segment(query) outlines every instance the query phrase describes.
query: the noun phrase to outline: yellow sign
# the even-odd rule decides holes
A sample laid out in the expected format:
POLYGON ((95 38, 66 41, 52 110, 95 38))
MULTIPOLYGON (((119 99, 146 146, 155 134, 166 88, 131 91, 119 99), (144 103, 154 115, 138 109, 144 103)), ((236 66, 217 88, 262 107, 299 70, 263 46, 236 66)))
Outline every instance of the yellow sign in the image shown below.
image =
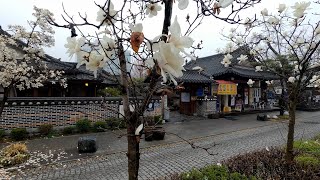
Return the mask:
POLYGON ((237 93, 237 88, 236 84, 219 84, 218 89, 218 90, 217 94, 220 95, 236 95, 237 93))

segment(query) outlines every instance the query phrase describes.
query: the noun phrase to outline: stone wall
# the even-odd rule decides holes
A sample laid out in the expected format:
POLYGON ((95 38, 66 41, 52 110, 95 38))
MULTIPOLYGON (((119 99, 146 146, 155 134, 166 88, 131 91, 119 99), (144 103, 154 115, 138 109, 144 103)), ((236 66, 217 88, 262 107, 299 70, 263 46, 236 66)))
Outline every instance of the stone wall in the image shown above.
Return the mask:
MULTIPOLYGON (((0 129, 5 129, 7 130, 20 127, 27 128, 36 128, 43 124, 51 124, 56 127, 60 127, 74 125, 76 121, 83 118, 87 118, 93 122, 104 120, 111 117, 122 117, 119 113, 122 102, 120 98, 116 98, 112 97, 108 98, 92 97, 60 97, 54 98, 50 97, 36 98, 35 97, 29 98, 13 97, 15 98, 9 98, 4 109, 4 111, 0 120, 0 129)), ((154 99, 150 102, 155 105, 153 109, 149 109, 144 114, 145 116, 154 115, 160 115, 161 111, 160 101, 159 99, 154 99)), ((138 99, 139 103, 143 102, 138 99)))

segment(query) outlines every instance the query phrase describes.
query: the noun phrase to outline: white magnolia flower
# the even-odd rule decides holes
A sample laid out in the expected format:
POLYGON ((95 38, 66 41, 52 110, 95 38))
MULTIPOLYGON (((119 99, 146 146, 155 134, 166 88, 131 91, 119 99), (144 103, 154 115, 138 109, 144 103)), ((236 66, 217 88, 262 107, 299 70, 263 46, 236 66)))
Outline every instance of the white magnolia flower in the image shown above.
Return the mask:
POLYGON ((82 37, 78 39, 75 38, 77 37, 68 37, 67 40, 67 44, 64 45, 64 47, 68 49, 67 52, 68 54, 69 52, 69 57, 71 57, 75 54, 79 53, 81 51, 81 47, 83 46, 85 42, 85 38, 82 37))
POLYGON ((296 78, 294 77, 289 77, 288 80, 288 82, 293 83, 295 82, 296 78))
POLYGON ((255 69, 256 72, 263 71, 261 66, 256 66, 255 69))
POLYGON ((314 49, 316 47, 316 43, 314 42, 312 42, 310 46, 310 49, 314 49))
POLYGON ((97 76, 97 70, 100 68, 104 67, 104 66, 106 62, 105 60, 104 62, 104 56, 100 54, 99 55, 96 51, 92 51, 94 52, 91 52, 89 58, 89 62, 86 63, 86 69, 92 71, 93 71, 95 79, 97 76))
POLYGON ((80 51, 80 52, 76 54, 77 62, 77 66, 76 66, 78 69, 81 65, 86 64, 89 59, 89 53, 84 51, 80 51))
POLYGON ((189 3, 189 0, 177 0, 178 2, 178 8, 181 10, 183 10, 187 8, 189 3))
POLYGON ((251 88, 252 86, 252 85, 256 82, 251 79, 250 78, 247 82, 247 83, 251 88))
POLYGON ((225 8, 232 4, 234 0, 217 0, 219 8, 220 7, 221 8, 225 8))
POLYGON ((318 26, 315 30, 315 35, 320 35, 320 25, 318 25, 318 26))
POLYGON ((230 42, 226 44, 225 48, 223 53, 227 54, 228 52, 228 54, 234 51, 236 48, 233 43, 230 42))
POLYGON ((176 86, 178 84, 177 83, 174 78, 174 77, 178 78, 182 76, 183 75, 182 70, 184 70, 183 63, 184 65, 184 60, 182 56, 180 54, 179 55, 180 51, 178 48, 177 49, 173 43, 166 43, 160 40, 159 45, 159 52, 155 52, 154 57, 158 63, 159 66, 161 70, 161 74, 163 78, 163 82, 167 82, 167 73, 172 81, 173 81, 176 86))
POLYGON ((269 81, 270 80, 266 81, 265 81, 267 85, 271 85, 275 82, 273 80, 269 81))
POLYGON ((109 9, 107 5, 105 8, 106 9, 101 9, 101 7, 97 13, 97 16, 96 21, 101 22, 99 23, 103 23, 103 25, 110 25, 115 23, 116 22, 116 18, 118 17, 117 11, 114 10, 114 6, 112 2, 110 2, 110 4, 109 9), (109 16, 108 18, 106 17, 109 16), (108 16, 107 14, 108 12, 108 16))
POLYGON ((224 55, 224 57, 221 63, 222 64, 226 67, 230 67, 229 66, 231 63, 231 59, 234 57, 230 54, 226 54, 228 55, 224 55))
POLYGON ((230 28, 230 32, 233 33, 237 32, 236 31, 236 29, 234 28, 230 28))
POLYGON ((142 23, 137 23, 139 24, 133 24, 135 25, 131 24, 130 23, 129 27, 132 31, 133 32, 142 32, 143 31, 143 27, 142 23))
POLYGON ((194 60, 196 59, 189 54, 184 51, 184 48, 190 48, 192 45, 194 41, 193 39, 187 36, 181 36, 181 29, 179 24, 177 20, 177 16, 176 16, 174 21, 169 28, 170 34, 171 32, 168 42, 171 43, 182 52, 189 57, 194 60))
POLYGON ((304 13, 306 9, 310 6, 311 2, 307 2, 303 1, 304 2, 296 2, 294 6, 292 6, 292 8, 294 11, 293 15, 297 18, 301 18, 303 17, 305 13, 304 13))
POLYGON ((247 55, 245 55, 241 54, 240 57, 239 57, 236 59, 240 61, 238 62, 239 64, 247 60, 248 59, 247 55))
POLYGON ((271 17, 268 19, 268 23, 276 25, 279 24, 280 20, 278 18, 274 17, 271 17))
POLYGON ((149 15, 149 19, 150 18, 154 16, 157 16, 158 11, 161 11, 162 7, 156 3, 150 3, 146 5, 147 9, 146 7, 146 15, 149 15))
POLYGON ((237 37, 235 41, 236 44, 238 45, 242 45, 244 43, 244 39, 240 37, 237 37))
POLYGON ((313 75, 311 81, 310 79, 311 84, 313 82, 317 82, 315 81, 319 80, 319 76, 317 75, 313 75))
POLYGON ((302 69, 302 66, 300 65, 295 65, 294 71, 298 72, 298 71, 302 69))
POLYGON ((282 13, 286 8, 286 4, 279 4, 278 11, 280 13, 282 13))
POLYGON ((252 55, 256 55, 257 54, 256 50, 251 49, 249 53, 252 55))
POLYGON ((302 38, 297 38, 297 39, 296 43, 301 44, 302 44, 306 41, 302 38))
POLYGON ((261 12, 262 16, 268 16, 268 11, 265 7, 261 12))

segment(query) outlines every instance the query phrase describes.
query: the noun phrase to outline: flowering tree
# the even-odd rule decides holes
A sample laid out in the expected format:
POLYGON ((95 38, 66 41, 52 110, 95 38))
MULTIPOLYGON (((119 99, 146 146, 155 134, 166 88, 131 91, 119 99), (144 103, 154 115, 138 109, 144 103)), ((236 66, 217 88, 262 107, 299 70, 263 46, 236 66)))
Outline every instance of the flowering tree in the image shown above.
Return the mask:
MULTIPOLYGON (((280 4, 276 12, 270 12, 266 9, 261 10, 261 17, 254 22, 247 20, 244 26, 245 31, 241 30, 242 26, 237 29, 232 29, 230 35, 226 36, 232 43, 230 46, 234 45, 239 46, 245 46, 250 49, 250 53, 255 59, 256 71, 269 71, 275 73, 279 78, 281 84, 288 93, 288 100, 287 107, 290 117, 287 141, 286 158, 287 162, 292 162, 293 158, 293 146, 295 118, 295 112, 299 96, 307 86, 318 84, 320 82, 317 70, 320 64, 319 48, 320 40, 320 27, 319 14, 311 13, 311 2, 297 2, 291 6, 284 4, 280 4)), ((273 81, 266 81, 267 84, 272 85, 273 81)), ((239 60, 245 60, 248 58, 243 56, 239 60)), ((224 61, 228 62, 228 56, 227 54, 224 61)), ((313 4, 317 7, 317 2, 313 4)))
POLYGON ((66 47, 71 57, 75 56, 78 62, 78 66, 85 65, 87 70, 91 71, 97 76, 98 69, 104 67, 107 62, 120 70, 122 97, 124 109, 124 114, 121 114, 125 120, 127 125, 128 155, 128 167, 129 179, 137 179, 139 166, 139 144, 141 132, 143 128, 143 122, 139 122, 139 115, 141 117, 154 92, 162 88, 157 86, 157 82, 170 83, 177 85, 175 78, 181 77, 183 74, 185 58, 195 59, 193 55, 187 53, 187 49, 193 47, 194 40, 189 36, 191 32, 201 24, 202 19, 206 16, 211 16, 230 23, 239 23, 242 21, 237 17, 240 11, 260 2, 260 0, 249 0, 233 2, 234 0, 207 1, 195 0, 194 3, 196 10, 193 16, 188 15, 186 18, 189 27, 183 35, 177 16, 173 18, 173 22, 171 24, 173 6, 177 4, 179 9, 182 10, 188 8, 189 0, 177 0, 176 4, 171 0, 145 0, 141 1, 135 0, 125 0, 121 2, 106 0, 104 4, 96 4, 97 8, 97 13, 96 22, 89 22, 87 16, 79 12, 81 22, 76 22, 74 18, 67 13, 63 16, 66 24, 61 24, 48 17, 48 21, 54 26, 71 29, 71 37, 68 37, 66 47), (135 90, 135 83, 132 78, 130 73, 127 72, 127 63, 125 53, 127 50, 134 51, 132 55, 136 61, 135 65, 139 65, 148 72, 149 82, 149 86, 146 92, 142 103, 136 103, 139 101, 133 101, 134 110, 130 112, 129 95, 129 88, 135 90), (143 24, 144 18, 151 18, 158 15, 162 9, 164 9, 163 22, 163 29, 158 32, 156 37, 144 37, 143 24), (229 5, 232 11, 225 17, 219 16, 220 8, 228 7, 229 5), (89 26, 96 28, 96 33, 89 35, 85 35, 84 28, 89 26), (82 37, 76 37, 78 32, 82 37))
POLYGON ((10 90, 14 87, 20 90, 42 87, 45 81, 51 80, 53 82, 58 81, 66 87, 66 80, 61 78, 62 71, 54 70, 49 70, 44 61, 46 57, 42 48, 45 47, 50 47, 54 45, 53 30, 46 20, 46 16, 52 17, 53 14, 47 10, 34 7, 34 11, 33 16, 35 17, 35 21, 28 21, 30 31, 22 26, 16 25, 10 25, 8 31, 1 30, 0 39, 0 87, 2 87, 4 91, 4 95, 1 102, 0 111, 0 118, 3 111, 5 103, 8 97, 10 90))

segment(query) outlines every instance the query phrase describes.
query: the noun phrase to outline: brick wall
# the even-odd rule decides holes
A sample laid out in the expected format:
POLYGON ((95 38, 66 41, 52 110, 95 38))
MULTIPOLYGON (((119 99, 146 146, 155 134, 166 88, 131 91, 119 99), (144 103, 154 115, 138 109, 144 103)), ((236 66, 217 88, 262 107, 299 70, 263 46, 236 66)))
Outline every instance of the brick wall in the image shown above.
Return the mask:
MULTIPOLYGON (((87 98, 70 97, 66 98, 21 98, 15 97, 8 100, 0 121, 0 129, 4 129, 8 130, 14 128, 22 127, 29 128, 35 128, 43 124, 51 124, 56 127, 74 125, 76 121, 83 118, 87 118, 93 122, 99 121, 111 117, 122 117, 119 113, 119 109, 121 105, 121 98, 101 98, 97 97, 87 98)), ((145 112, 144 116, 155 115, 159 115, 161 111, 161 106, 156 105, 154 109, 145 112)), ((155 99, 151 102, 155 104, 160 104, 159 99, 155 99)))

